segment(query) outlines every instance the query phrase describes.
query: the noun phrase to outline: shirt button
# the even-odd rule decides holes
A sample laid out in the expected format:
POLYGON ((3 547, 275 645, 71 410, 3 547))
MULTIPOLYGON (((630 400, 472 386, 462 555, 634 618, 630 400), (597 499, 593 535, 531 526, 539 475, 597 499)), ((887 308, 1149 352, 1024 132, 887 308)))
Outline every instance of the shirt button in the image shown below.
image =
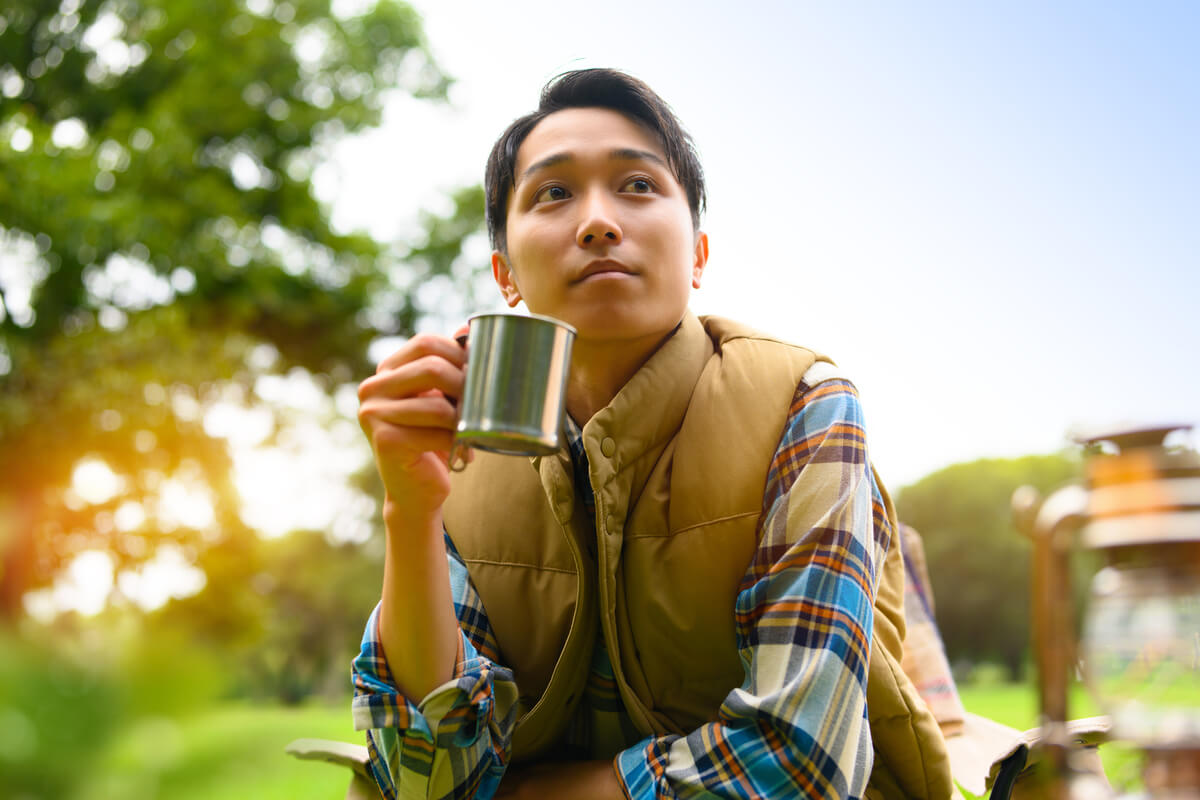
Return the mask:
POLYGON ((601 452, 606 457, 612 457, 616 450, 616 442, 610 437, 605 437, 601 443, 601 452))

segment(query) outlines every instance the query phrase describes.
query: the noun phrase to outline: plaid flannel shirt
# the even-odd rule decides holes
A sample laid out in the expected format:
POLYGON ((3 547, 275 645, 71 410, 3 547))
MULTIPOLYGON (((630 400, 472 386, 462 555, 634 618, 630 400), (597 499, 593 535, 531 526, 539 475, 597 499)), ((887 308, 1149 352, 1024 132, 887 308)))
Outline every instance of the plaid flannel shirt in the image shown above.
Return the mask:
MULTIPOLYGON (((744 684, 729 693, 712 721, 687 735, 638 738, 622 706, 604 644, 596 646, 586 695, 567 739, 581 757, 611 758, 627 795, 635 800, 684 796, 861 798, 871 769, 872 747, 866 716, 866 681, 877 575, 895 535, 867 457, 861 410, 854 387, 819 361, 800 382, 767 477, 756 554, 745 575, 735 602, 737 643, 745 670, 744 684), (820 496, 825 507, 813 509, 811 499, 820 496)), ((367 730, 372 769, 385 797, 492 798, 504 774, 515 717, 517 690, 510 671, 504 668, 484 609, 448 536, 446 541, 455 607, 462 631, 464 657, 453 679, 417 703, 398 694, 381 654, 374 613, 369 621, 354 668, 356 729, 367 730)), ((577 476, 588 472, 579 468, 578 426, 569 431, 577 476)), ((591 492, 585 481, 576 490, 587 503, 591 492)))

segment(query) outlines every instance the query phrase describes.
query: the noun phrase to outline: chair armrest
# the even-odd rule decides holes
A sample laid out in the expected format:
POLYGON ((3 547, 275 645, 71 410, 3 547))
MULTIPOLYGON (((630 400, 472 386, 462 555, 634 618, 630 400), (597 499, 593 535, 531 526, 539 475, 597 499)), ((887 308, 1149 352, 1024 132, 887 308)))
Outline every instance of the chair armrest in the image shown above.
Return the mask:
POLYGON ((368 766, 369 758, 367 746, 338 741, 314 738, 300 738, 289 743, 285 749, 287 753, 303 760, 316 760, 347 767, 365 779, 374 781, 368 766))
MULTIPOLYGON (((1039 727, 1023 731, 1003 725, 985 717, 967 712, 961 729, 945 737, 953 775, 958 783, 974 795, 982 796, 994 783, 1008 790, 1018 776, 1034 764, 1029 758, 1038 754, 1037 746, 1041 740, 1041 731, 1039 727)), ((1067 723, 1067 730, 1072 744, 1081 748, 1095 747, 1108 740, 1111 724, 1108 717, 1092 717, 1073 720, 1067 723)), ((1006 791, 1002 791, 996 796, 1007 797, 1006 791)))

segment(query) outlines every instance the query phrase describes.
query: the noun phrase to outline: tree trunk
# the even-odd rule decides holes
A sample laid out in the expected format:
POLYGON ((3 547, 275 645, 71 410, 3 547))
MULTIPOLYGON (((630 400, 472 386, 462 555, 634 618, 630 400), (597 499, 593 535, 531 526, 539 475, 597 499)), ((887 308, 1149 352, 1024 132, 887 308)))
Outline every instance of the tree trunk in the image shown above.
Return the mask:
POLYGON ((33 523, 34 518, 31 492, 19 488, 15 493, 0 494, 0 626, 12 627, 23 613, 23 598, 30 585, 34 558, 33 523))

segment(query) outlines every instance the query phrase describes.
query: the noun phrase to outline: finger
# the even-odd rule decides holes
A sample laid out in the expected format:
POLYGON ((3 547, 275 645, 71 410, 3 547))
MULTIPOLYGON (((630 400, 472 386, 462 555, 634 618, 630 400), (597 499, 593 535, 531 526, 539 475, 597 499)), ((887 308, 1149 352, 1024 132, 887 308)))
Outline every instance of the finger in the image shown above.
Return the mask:
POLYGON ((456 427, 457 417, 453 406, 440 394, 399 399, 373 398, 363 403, 359 410, 359 418, 365 429, 373 429, 381 425, 417 428, 431 428, 452 430, 456 427))
POLYGON ((358 392, 360 403, 372 397, 381 396, 396 398, 415 396, 435 390, 447 396, 456 398, 462 394, 464 375, 461 367, 437 355, 428 355, 379 372, 360 383, 358 392))
POLYGON ((393 369, 403 364, 428 356, 438 356, 460 367, 465 363, 465 352, 462 346, 452 338, 430 334, 418 334, 408 340, 395 351, 380 362, 377 368, 377 372, 393 369))

